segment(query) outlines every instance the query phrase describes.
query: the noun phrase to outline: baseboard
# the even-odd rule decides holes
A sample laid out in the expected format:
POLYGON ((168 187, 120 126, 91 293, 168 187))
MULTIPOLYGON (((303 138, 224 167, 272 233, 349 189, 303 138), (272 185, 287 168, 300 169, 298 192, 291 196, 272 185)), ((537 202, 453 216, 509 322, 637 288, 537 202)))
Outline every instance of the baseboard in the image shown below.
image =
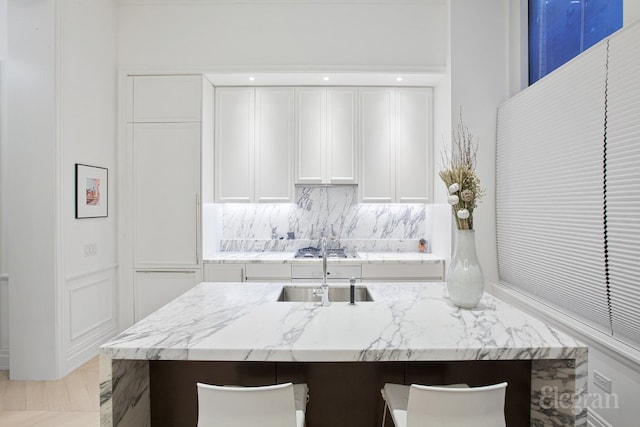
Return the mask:
POLYGON ((64 363, 64 370, 63 375, 65 376, 77 369, 99 354, 99 347, 117 334, 117 330, 114 328, 103 332, 85 341, 80 345, 75 348, 70 350, 66 355, 64 363))
POLYGON ((601 417, 593 410, 589 408, 587 409, 588 417, 587 426, 590 427, 613 427, 612 425, 607 422, 601 417))
POLYGON ((112 265, 106 267, 68 277, 65 284, 64 299, 64 310, 62 330, 64 338, 63 347, 64 353, 62 371, 63 375, 67 375, 93 358, 98 354, 100 346, 114 336, 117 332, 116 284, 117 266, 112 265))
POLYGON ((9 370, 9 351, 7 350, 4 350, 0 351, 0 370, 9 370))
POLYGON ((9 276, 6 274, 0 274, 0 370, 9 370, 9 348, 8 350, 9 342, 9 317, 8 313, 9 309, 8 298, 8 292, 9 276))

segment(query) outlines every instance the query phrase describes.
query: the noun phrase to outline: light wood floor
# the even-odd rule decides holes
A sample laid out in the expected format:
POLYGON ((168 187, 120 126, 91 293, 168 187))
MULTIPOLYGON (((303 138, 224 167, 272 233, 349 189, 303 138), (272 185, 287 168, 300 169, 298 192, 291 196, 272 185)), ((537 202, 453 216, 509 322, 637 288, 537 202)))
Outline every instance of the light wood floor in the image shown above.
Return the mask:
POLYGON ((99 427, 99 358, 96 357, 64 378, 56 381, 9 381, 7 371, 0 371, 0 427, 99 427))

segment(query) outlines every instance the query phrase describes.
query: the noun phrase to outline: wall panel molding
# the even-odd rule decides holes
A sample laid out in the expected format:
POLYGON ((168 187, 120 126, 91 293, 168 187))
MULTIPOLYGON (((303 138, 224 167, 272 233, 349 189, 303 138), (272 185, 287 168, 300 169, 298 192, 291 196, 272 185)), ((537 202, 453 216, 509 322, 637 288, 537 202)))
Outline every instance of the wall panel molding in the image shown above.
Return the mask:
POLYGON ((588 408, 588 419, 587 426, 590 427, 613 427, 612 425, 607 422, 595 412, 595 411, 590 408, 588 408))
POLYGON ((117 333, 117 302, 116 297, 117 265, 110 266, 72 276, 65 281, 64 304, 64 370, 65 374, 78 367, 91 358, 96 356, 100 345, 117 333))
POLYGON ((69 313, 69 331, 71 343, 79 338, 102 326, 113 319, 113 314, 114 308, 113 299, 109 297, 114 286, 113 279, 109 277, 96 281, 92 281, 68 290, 70 312, 69 313), (102 304, 93 304, 95 301, 102 302, 102 304))
POLYGON ((111 265, 96 269, 68 276, 65 278, 65 282, 68 283, 75 282, 81 279, 110 271, 114 270, 118 268, 118 264, 111 264, 111 265))

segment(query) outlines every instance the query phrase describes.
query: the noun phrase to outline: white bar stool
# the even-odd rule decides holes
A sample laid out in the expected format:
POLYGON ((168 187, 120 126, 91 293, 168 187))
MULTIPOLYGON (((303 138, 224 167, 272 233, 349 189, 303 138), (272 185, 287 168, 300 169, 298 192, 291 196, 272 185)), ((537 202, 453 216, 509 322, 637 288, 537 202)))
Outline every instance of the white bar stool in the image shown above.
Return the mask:
POLYGON ((198 420, 197 427, 303 427, 305 423, 306 403, 308 399, 308 388, 306 384, 296 384, 288 383, 264 386, 248 387, 210 385, 197 382, 198 398, 198 420))
POLYGON ((507 382, 498 384, 479 387, 469 387, 465 385, 439 386, 430 386, 413 384, 410 386, 387 383, 381 391, 385 404, 382 426, 385 424, 387 407, 396 427, 466 427, 470 426, 479 427, 505 427, 504 405, 507 382))

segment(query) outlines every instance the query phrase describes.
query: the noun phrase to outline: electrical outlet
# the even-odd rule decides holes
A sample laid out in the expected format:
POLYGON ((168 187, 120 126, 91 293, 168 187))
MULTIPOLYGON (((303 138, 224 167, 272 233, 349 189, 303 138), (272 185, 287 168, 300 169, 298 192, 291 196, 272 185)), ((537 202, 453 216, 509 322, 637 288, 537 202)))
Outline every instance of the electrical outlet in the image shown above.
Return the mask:
POLYGON ((600 373, 594 369, 593 374, 593 383, 600 388, 608 393, 612 393, 611 392, 612 381, 611 380, 600 373))

